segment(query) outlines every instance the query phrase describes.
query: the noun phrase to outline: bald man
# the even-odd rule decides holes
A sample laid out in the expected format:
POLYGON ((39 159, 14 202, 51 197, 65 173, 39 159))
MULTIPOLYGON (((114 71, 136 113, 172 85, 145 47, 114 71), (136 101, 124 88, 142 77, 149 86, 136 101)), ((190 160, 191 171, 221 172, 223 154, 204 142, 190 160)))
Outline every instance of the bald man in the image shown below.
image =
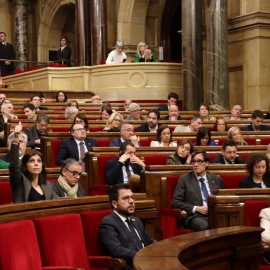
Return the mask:
POLYGON ((184 120, 184 118, 183 118, 179 115, 179 111, 178 106, 174 105, 170 105, 169 109, 168 110, 168 116, 162 117, 162 120, 184 120))

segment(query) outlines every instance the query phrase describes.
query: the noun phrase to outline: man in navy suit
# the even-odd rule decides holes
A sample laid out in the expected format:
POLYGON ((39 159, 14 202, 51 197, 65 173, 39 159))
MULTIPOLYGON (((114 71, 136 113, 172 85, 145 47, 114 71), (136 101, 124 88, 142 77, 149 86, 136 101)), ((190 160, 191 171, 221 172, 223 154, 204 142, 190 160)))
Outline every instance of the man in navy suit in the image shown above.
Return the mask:
POLYGON ((129 184, 119 184, 112 187, 109 191, 109 198, 113 211, 113 212, 101 220, 99 228, 99 236, 101 241, 103 254, 106 256, 116 257, 125 259, 127 263, 127 269, 133 269, 132 264, 133 259, 137 252, 144 247, 156 242, 156 241, 145 229, 141 221, 132 215, 135 211, 135 200, 129 184))
POLYGON ((129 141, 128 141, 121 144, 119 149, 119 153, 120 153, 119 157, 114 159, 109 160, 106 165, 106 180, 107 184, 112 185, 114 185, 120 183, 127 183, 131 175, 135 174, 139 175, 141 171, 145 168, 145 164, 135 155, 136 151, 135 147, 133 143, 129 141))
POLYGON ((242 131, 263 131, 270 130, 270 127, 268 125, 264 125, 262 124, 263 122, 264 116, 262 111, 260 110, 254 110, 254 112, 252 114, 252 120, 251 124, 242 128, 242 131))
MULTIPOLYGON (((12 44, 6 42, 6 33, 2 32, 0 32, 0 59, 4 59, 15 60, 15 52, 12 44)), ((1 73, 14 73, 14 64, 10 61, 1 61, 0 63, 1 73)))
MULTIPOLYGON (((85 153, 88 152, 89 147, 98 147, 98 145, 95 139, 90 138, 86 138, 86 131, 83 125, 82 124, 78 124, 74 123, 70 128, 70 130, 72 137, 73 138, 64 139, 61 144, 59 150, 58 155, 56 160, 56 164, 61 166, 64 161, 68 158, 73 158, 84 163, 83 161, 85 153)), ((84 165, 83 167, 83 172, 84 170, 84 165)))
MULTIPOLYGON (((178 94, 177 94, 173 92, 171 92, 170 94, 169 92, 168 99, 168 105, 159 107, 158 110, 161 111, 168 111, 169 107, 172 105, 176 105, 179 98, 178 94)), ((178 106, 178 110, 181 111, 182 109, 182 108, 178 106)))

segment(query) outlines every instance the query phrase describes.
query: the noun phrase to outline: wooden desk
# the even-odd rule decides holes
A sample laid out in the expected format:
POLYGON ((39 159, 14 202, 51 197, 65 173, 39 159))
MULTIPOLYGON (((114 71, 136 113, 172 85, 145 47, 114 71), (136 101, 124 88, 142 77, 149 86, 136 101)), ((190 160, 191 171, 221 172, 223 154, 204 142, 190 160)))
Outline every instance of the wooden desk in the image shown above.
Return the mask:
POLYGON ((260 242, 262 229, 253 227, 237 226, 238 227, 223 228, 187 234, 163 240, 146 247, 138 252, 134 258, 133 265, 136 270, 168 270, 166 269, 183 270, 191 269, 202 270, 216 269, 223 270, 241 270, 258 269, 258 258, 261 253, 261 247, 260 242))

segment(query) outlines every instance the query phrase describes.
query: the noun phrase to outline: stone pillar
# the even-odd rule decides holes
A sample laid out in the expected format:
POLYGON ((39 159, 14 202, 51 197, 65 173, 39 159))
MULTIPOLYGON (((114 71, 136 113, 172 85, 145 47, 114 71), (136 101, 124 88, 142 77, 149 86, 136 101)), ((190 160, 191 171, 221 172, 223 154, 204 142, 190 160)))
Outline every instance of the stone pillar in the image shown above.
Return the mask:
POLYGON ((202 0, 182 0, 182 43, 183 83, 183 110, 198 110, 199 106, 203 101, 203 61, 202 38, 202 0))
POLYGON ((206 0, 206 11, 205 15, 206 19, 206 32, 207 46, 206 51, 207 85, 207 101, 214 106, 217 105, 221 106, 222 109, 229 109, 229 86, 228 63, 228 46, 227 5, 227 0, 206 0))
MULTIPOLYGON (((29 49, 28 40, 28 9, 29 1, 27 0, 12 0, 12 3, 14 7, 14 22, 15 46, 16 58, 17 60, 26 61, 28 60, 28 47, 29 49)), ((16 63, 15 65, 16 69, 21 70, 27 70, 27 63, 16 63)))
POLYGON ((89 16, 90 12, 89 7, 89 1, 87 0, 76 0, 75 5, 75 21, 76 43, 76 65, 79 66, 84 66, 91 65, 90 58, 90 44, 89 39, 90 41, 89 22, 89 16))
POLYGON ((91 61, 92 65, 99 65, 101 61, 105 61, 107 57, 106 49, 107 45, 107 31, 106 0, 91 0, 90 3, 90 10, 91 16, 90 14, 91 36, 91 61))

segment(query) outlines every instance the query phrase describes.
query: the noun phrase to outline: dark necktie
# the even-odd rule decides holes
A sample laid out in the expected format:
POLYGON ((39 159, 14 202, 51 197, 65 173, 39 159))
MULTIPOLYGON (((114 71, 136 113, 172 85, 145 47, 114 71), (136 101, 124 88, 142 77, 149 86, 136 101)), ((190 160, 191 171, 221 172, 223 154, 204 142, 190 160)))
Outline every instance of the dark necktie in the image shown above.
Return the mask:
POLYGON ((80 160, 83 164, 83 169, 82 167, 84 173, 85 169, 85 162, 83 161, 85 156, 85 153, 84 142, 80 142, 80 151, 81 159, 80 160))
POLYGON ((128 178, 128 180, 131 176, 131 172, 129 166, 129 164, 126 164, 125 166, 128 178))
POLYGON ((200 178, 199 180, 201 183, 201 189, 207 204, 208 204, 208 198, 209 194, 206 187, 205 182, 204 184, 205 179, 204 178, 200 178))
POLYGON ((6 43, 3 43, 4 48, 7 52, 7 48, 6 43))
POLYGON ((143 248, 142 242, 141 241, 137 233, 136 232, 132 222, 130 219, 126 219, 126 221, 128 225, 130 231, 133 238, 136 243, 139 250, 143 248))

